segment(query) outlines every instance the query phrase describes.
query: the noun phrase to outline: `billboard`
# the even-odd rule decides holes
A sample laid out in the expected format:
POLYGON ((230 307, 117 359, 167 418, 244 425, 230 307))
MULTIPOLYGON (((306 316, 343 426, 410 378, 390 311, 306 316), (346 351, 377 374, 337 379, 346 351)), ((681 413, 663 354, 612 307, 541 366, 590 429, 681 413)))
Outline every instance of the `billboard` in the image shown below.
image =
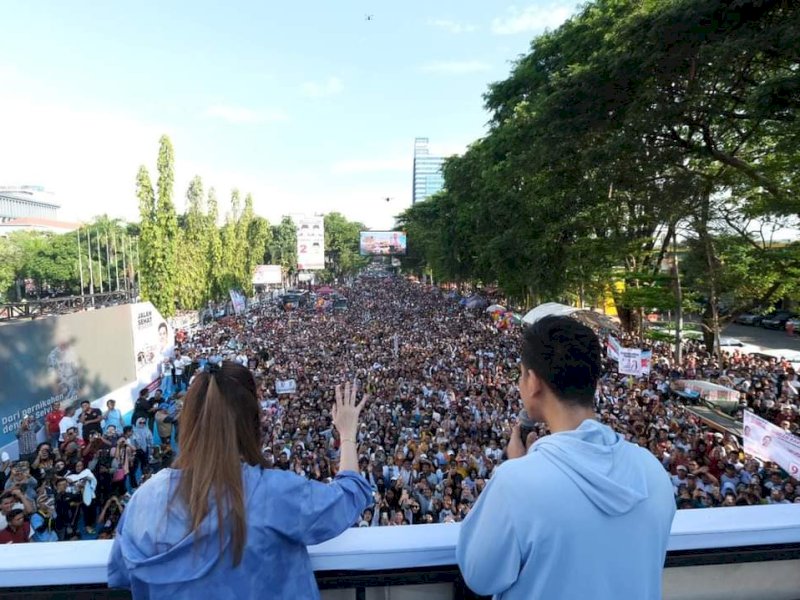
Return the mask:
POLYGON ((375 255, 405 255, 407 250, 407 238, 405 232, 389 231, 362 231, 360 234, 360 253, 362 256, 375 255))
POLYGON ((23 415, 30 414, 41 420, 56 400, 64 406, 78 404, 85 399, 92 401, 136 381, 137 369, 134 347, 131 304, 4 325, 0 329, 0 448, 15 441, 15 434, 23 415))
POLYGON ((324 236, 324 217, 299 217, 296 222, 297 232, 297 266, 298 270, 321 270, 325 268, 324 236))
POLYGON ((280 285, 282 282, 282 269, 280 265, 257 265, 255 268, 252 280, 253 285, 259 286, 274 285, 280 285))

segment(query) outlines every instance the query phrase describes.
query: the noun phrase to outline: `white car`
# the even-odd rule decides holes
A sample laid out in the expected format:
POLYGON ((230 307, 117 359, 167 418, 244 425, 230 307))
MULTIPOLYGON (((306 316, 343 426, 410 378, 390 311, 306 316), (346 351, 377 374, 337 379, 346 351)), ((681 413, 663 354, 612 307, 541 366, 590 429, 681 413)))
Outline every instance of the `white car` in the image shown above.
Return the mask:
POLYGON ((728 337, 720 337, 720 350, 731 353, 738 350, 740 354, 750 354, 763 351, 761 347, 756 345, 745 343, 736 338, 728 337))

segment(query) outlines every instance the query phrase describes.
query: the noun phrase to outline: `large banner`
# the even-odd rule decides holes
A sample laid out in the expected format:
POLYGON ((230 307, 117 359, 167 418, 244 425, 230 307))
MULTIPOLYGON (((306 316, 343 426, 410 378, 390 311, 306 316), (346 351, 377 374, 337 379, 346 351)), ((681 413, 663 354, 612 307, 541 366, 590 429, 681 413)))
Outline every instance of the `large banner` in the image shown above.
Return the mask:
POLYGON ((161 364, 167 359, 172 357, 174 350, 174 330, 150 302, 131 304, 125 307, 131 314, 130 320, 131 324, 137 379, 143 382, 150 382, 159 377, 161 364))
POLYGON ((362 256, 375 255, 405 255, 407 251, 407 237, 405 232, 391 231, 362 231, 360 234, 360 253, 362 256))
POLYGON ((15 434, 24 415, 31 414, 40 421, 56 400, 63 406, 76 405, 85 399, 92 401, 135 382, 137 378, 133 339, 131 304, 38 319, 0 326, 0 448, 15 441, 15 434))
POLYGON ((745 453, 765 461, 770 461, 776 463, 792 477, 800 480, 800 438, 786 431, 749 411, 745 411, 743 417, 743 440, 745 453))
POLYGON ((296 224, 297 230, 297 266, 298 270, 321 270, 325 268, 324 236, 324 217, 305 217, 298 219, 296 224))
POLYGON ((252 280, 253 285, 259 286, 274 285, 280 285, 282 282, 282 267, 279 265, 256 265, 252 280))

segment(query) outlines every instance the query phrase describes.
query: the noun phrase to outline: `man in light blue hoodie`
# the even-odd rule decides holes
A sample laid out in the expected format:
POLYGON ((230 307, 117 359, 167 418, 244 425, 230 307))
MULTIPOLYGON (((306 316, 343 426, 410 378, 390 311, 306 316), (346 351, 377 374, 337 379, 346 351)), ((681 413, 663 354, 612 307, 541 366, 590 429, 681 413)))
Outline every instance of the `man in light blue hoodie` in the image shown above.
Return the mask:
POLYGON ((474 592, 507 600, 591 598, 595 600, 661 599, 661 577, 675 506, 671 480, 659 461, 647 450, 625 441, 620 435, 594 419, 594 397, 601 368, 599 340, 592 330, 570 317, 546 317, 525 328, 519 387, 524 406, 532 420, 546 423, 551 433, 526 447, 517 424, 506 451, 509 459, 499 467, 462 525, 456 557, 466 583, 474 592))

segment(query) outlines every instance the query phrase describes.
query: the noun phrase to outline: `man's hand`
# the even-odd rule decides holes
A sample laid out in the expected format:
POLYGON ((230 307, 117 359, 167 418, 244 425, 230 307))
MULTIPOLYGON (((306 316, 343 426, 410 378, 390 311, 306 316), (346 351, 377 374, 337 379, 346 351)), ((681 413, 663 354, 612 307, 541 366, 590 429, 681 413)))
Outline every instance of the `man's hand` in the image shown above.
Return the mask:
POLYGON ((525 447, 522 443, 520 425, 518 424, 513 427, 510 439, 506 449, 506 453, 509 459, 519 458, 527 454, 527 449, 536 441, 536 433, 532 432, 528 434, 525 447))

